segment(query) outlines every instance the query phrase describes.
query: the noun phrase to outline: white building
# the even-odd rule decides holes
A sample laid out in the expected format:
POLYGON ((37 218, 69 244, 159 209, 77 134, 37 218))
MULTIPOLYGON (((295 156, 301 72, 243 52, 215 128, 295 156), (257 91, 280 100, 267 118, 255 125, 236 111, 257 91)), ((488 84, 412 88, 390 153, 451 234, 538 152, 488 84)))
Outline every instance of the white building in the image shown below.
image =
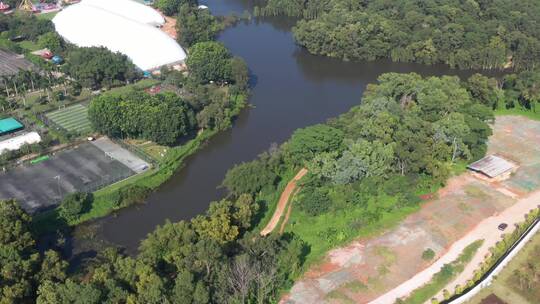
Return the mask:
POLYGON ((155 27, 159 27, 165 25, 165 19, 161 14, 152 8, 141 3, 130 0, 83 0, 82 3, 86 5, 90 5, 114 13, 123 17, 131 19, 135 21, 147 24, 155 27))
POLYGON ((7 151, 15 151, 20 149, 23 145, 28 144, 33 144, 41 142, 41 136, 36 132, 29 132, 31 133, 26 133, 0 142, 0 155, 7 151))
POLYGON ((155 26, 163 24, 164 20, 156 11, 151 8, 129 0, 83 0, 82 2, 68 7, 56 15, 53 20, 57 32, 67 41, 81 47, 105 47, 114 52, 120 52, 130 58, 136 66, 145 71, 157 69, 165 65, 181 64, 186 58, 186 53, 177 42, 155 26))

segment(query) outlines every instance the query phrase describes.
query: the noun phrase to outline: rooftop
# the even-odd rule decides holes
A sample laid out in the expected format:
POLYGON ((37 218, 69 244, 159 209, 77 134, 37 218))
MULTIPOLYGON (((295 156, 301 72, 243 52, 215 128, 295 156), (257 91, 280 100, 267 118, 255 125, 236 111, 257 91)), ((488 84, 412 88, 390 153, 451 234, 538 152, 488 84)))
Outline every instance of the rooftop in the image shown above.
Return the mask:
POLYGON ((481 173, 491 178, 494 178, 515 168, 515 165, 501 157, 494 155, 489 155, 469 165, 468 168, 473 171, 481 173))
POLYGON ((5 119, 1 119, 0 122, 0 135, 4 134, 5 133, 12 132, 23 128, 23 126, 20 122, 13 118, 7 118, 5 119))
POLYGON ((14 53, 0 49, 0 76, 9 76, 17 74, 21 70, 30 70, 34 67, 32 63, 24 58, 24 56, 14 53))

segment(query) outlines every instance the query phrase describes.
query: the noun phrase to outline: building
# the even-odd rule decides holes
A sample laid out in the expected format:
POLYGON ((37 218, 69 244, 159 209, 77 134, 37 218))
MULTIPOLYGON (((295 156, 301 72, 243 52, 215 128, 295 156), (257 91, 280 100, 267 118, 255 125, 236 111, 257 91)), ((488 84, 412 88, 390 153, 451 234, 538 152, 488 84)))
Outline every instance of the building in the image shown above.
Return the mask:
POLYGON ((0 49, 0 76, 12 76, 17 74, 21 70, 30 70, 34 69, 34 65, 29 61, 25 59, 23 55, 21 55, 0 49))
POLYGON ((15 132, 24 128, 24 127, 20 122, 13 118, 8 118, 4 119, 0 119, 0 136, 11 133, 15 132))
POLYGON ((161 24, 163 17, 159 21, 155 14, 150 14, 149 10, 156 12, 151 8, 130 0, 109 0, 105 1, 99 0, 83 0, 82 2, 70 6, 57 14, 53 20, 57 31, 65 40, 80 47, 105 47, 114 52, 120 52, 130 58, 137 67, 144 71, 154 71, 163 66, 181 66, 186 58, 186 53, 177 42, 155 26, 161 24))
POLYGON ((467 168, 472 171, 481 174, 486 177, 490 179, 502 180, 508 178, 517 168, 517 166, 511 162, 499 156, 493 155, 489 155, 469 165, 467 168))
POLYGON ((23 134, 1 141, 0 142, 0 155, 7 151, 14 151, 18 150, 23 146, 29 144, 35 144, 41 142, 41 136, 36 132, 31 132, 23 134))
POLYGON ((133 20, 142 23, 157 27, 161 27, 165 22, 164 17, 158 12, 152 8, 141 3, 130 0, 83 0, 83 4, 93 6, 133 20))

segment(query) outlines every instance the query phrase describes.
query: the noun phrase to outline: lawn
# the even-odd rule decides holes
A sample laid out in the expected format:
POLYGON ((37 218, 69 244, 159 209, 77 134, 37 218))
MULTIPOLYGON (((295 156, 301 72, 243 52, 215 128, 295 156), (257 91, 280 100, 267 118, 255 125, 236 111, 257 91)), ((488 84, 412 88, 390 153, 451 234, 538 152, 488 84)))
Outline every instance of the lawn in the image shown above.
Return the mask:
POLYGON ((502 108, 496 109, 494 112, 496 116, 503 115, 518 115, 526 117, 533 120, 540 120, 540 111, 534 111, 518 107, 509 109, 502 108))
POLYGON ((136 149, 140 150, 146 155, 158 162, 164 160, 167 154, 171 148, 163 145, 159 145, 151 141, 139 139, 126 139, 125 142, 136 149))
POLYGON ((51 20, 58 14, 58 11, 56 12, 42 13, 37 15, 37 17, 38 19, 51 20))
POLYGON ((80 104, 75 105, 71 106, 51 112, 47 113, 46 117, 54 123, 69 132, 80 134, 88 134, 92 129, 91 124, 88 118, 87 107, 80 104))

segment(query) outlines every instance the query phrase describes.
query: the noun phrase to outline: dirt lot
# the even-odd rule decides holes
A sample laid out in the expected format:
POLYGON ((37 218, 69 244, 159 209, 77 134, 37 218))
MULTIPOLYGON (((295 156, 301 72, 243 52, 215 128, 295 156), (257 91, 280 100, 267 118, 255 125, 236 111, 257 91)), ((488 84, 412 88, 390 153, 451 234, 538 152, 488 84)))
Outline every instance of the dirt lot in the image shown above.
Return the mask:
POLYGON ((435 251, 437 255, 434 261, 448 250, 452 244, 470 231, 484 219, 499 213, 511 206, 519 199, 526 197, 533 191, 540 189, 540 123, 516 116, 498 117, 494 127, 494 135, 490 140, 489 153, 495 153, 505 156, 519 165, 517 172, 504 182, 490 183, 479 179, 467 173, 450 180, 447 186, 439 192, 437 198, 425 204, 420 211, 410 216, 399 226, 375 238, 355 241, 347 246, 329 252, 324 262, 313 267, 305 274, 304 278, 296 283, 289 294, 282 301, 286 303, 367 303, 402 283, 431 264, 420 257, 425 249, 430 248, 435 251))

